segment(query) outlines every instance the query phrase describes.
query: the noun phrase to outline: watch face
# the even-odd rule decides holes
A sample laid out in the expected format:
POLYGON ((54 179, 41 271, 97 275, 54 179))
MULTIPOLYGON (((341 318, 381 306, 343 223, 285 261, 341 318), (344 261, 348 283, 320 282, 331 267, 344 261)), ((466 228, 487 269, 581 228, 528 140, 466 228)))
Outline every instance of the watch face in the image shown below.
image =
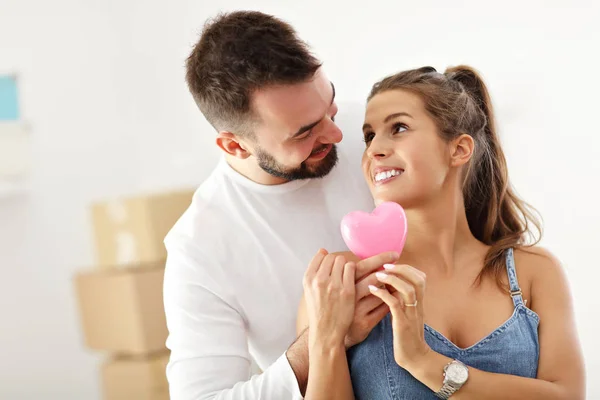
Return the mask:
POLYGON ((468 371, 466 367, 458 364, 452 364, 448 366, 446 373, 446 377, 451 381, 458 384, 464 384, 468 377, 468 371))

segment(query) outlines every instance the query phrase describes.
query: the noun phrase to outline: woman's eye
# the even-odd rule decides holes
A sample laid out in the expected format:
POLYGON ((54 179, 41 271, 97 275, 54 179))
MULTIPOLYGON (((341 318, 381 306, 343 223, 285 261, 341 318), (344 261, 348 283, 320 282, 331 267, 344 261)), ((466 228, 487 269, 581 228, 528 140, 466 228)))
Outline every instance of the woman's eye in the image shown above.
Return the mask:
POLYGON ((369 143, 373 140, 374 136, 374 133, 370 132, 369 133, 365 133, 364 136, 363 141, 368 144, 369 143))
POLYGON ((405 131, 409 128, 404 124, 402 123, 397 123, 392 126, 392 132, 395 133, 400 133, 405 131))

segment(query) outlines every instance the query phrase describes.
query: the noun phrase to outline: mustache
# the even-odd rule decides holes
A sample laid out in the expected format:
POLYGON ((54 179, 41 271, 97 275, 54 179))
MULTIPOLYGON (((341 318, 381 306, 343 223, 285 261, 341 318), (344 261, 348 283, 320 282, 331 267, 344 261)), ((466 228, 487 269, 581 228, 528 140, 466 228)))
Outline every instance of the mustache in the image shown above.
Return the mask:
POLYGON ((323 145, 315 149, 311 152, 311 155, 313 155, 326 148, 329 145, 323 145))

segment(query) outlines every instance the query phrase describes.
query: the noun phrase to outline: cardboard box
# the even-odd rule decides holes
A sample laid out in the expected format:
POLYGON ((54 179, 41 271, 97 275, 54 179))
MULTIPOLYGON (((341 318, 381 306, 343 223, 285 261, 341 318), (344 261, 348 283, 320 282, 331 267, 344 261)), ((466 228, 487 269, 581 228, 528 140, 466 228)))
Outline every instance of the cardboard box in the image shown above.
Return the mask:
POLYGON ((124 270, 95 270, 82 272, 76 275, 75 283, 79 304, 80 317, 86 345, 91 349, 123 354, 143 354, 165 350, 165 342, 168 335, 162 295, 164 271, 164 265, 124 270))
POLYGON ((166 368, 169 358, 169 352, 154 355, 141 357, 122 357, 110 359, 104 363, 102 370, 102 377, 104 400, 169 400, 169 392, 168 383, 166 377, 166 368))
POLYGON ((168 232, 191 203, 194 190, 182 190, 171 192, 124 198, 103 202, 94 203, 91 208, 97 259, 100 267, 109 268, 140 265, 166 260, 166 252, 163 241, 168 232))

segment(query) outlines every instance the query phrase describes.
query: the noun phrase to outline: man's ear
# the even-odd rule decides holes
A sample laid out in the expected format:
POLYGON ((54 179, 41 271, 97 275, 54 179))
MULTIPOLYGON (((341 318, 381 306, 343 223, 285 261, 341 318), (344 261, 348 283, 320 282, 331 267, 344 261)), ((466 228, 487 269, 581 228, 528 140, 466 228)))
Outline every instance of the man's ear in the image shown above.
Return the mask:
POLYGON ((451 141, 451 165, 456 167, 467 164, 472 157, 474 152, 475 146, 474 139, 470 135, 466 134, 462 134, 451 141))
POLYGON ((220 131, 217 135, 216 142, 217 146, 221 148, 226 153, 239 158, 244 159, 248 158, 252 155, 249 149, 249 147, 242 138, 230 132, 226 131, 220 131))

